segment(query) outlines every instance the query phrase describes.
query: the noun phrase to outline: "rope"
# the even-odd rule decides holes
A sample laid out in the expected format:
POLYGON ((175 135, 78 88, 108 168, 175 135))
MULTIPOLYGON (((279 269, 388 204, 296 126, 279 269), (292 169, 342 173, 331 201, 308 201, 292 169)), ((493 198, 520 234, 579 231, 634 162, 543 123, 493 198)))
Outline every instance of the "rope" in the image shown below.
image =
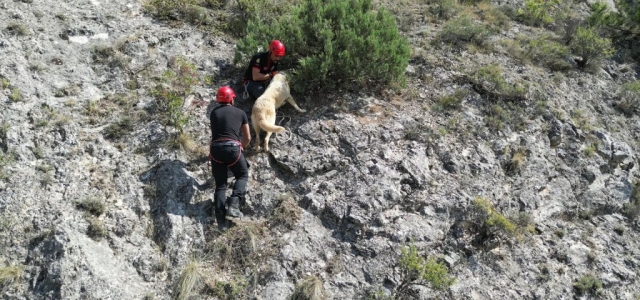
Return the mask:
MULTIPOLYGON (((282 118, 278 124, 279 125, 285 128, 285 130, 282 134, 287 133, 284 141, 282 142, 283 144, 291 140, 293 135, 287 127, 286 127, 281 124, 285 123, 285 119, 291 120, 291 118, 284 115, 279 112, 276 113, 276 118, 280 118, 279 117, 278 115, 282 115, 282 118)), ((280 144, 280 142, 278 138, 279 135, 275 135, 274 137, 280 144)))

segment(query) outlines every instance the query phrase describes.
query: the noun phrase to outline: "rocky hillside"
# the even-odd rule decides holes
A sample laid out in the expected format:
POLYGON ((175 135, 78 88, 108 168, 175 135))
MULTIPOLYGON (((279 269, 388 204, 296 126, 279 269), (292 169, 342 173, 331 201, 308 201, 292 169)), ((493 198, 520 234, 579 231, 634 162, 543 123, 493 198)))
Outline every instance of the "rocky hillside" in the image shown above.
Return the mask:
MULTIPOLYGON (((154 18, 140 1, 54 0, 0 2, 0 272, 0 290, 3 299, 575 299, 639 299, 640 240, 638 170, 640 117, 622 112, 621 88, 638 79, 639 66, 618 53, 590 72, 579 69, 574 58, 551 62, 534 55, 525 42, 555 31, 511 20, 499 7, 485 3, 461 7, 451 20, 463 19, 461 11, 493 33, 456 43, 445 18, 450 12, 422 2, 375 3, 393 11, 413 51, 406 87, 387 90, 293 96, 306 113, 299 113, 286 105, 279 110, 277 122, 289 130, 272 138, 270 153, 246 150, 251 169, 245 216, 227 232, 219 232, 210 210, 214 187, 205 155, 209 134, 207 112, 218 86, 237 83, 242 69, 232 63, 236 39, 221 28, 222 12, 236 4, 196 12, 208 14, 200 24, 154 18)), ((589 12, 586 2, 574 6, 577 15, 589 12)), ((251 103, 239 100, 237 105, 249 111, 251 103)))

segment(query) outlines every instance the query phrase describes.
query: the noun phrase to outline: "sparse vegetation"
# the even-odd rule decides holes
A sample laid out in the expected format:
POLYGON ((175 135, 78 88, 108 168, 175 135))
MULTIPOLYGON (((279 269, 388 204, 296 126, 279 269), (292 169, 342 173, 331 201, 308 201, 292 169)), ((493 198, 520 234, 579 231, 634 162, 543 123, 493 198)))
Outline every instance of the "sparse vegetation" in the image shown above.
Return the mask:
POLYGON ((502 69, 499 65, 492 64, 480 68, 468 75, 468 77, 473 85, 474 89, 481 94, 486 96, 491 100, 495 101, 500 100, 512 101, 525 100, 525 96, 528 90, 528 85, 522 81, 518 81, 514 83, 508 83, 504 78, 502 69))
POLYGON ((209 286, 210 294, 220 299, 229 300, 239 299, 243 296, 248 285, 247 281, 243 277, 237 276, 231 280, 224 281, 218 280, 208 284, 209 286))
POLYGON ((106 210, 106 207, 104 203, 100 200, 96 198, 90 197, 89 198, 85 198, 85 199, 76 203, 76 208, 84 210, 97 217, 101 216, 106 210))
POLYGON ((327 298, 327 294, 324 288, 322 281, 316 276, 308 276, 297 283, 294 290, 292 296, 291 294, 290 300, 323 300, 327 298))
POLYGON ((29 34, 29 30, 24 24, 18 23, 11 23, 5 28, 5 32, 6 32, 12 35, 21 36, 27 35, 29 34))
POLYGON ((107 236, 107 232, 104 226, 104 223, 99 219, 95 217, 89 217, 88 220, 89 224, 86 232, 89 237, 95 240, 100 240, 105 237, 107 236))
POLYGON ((189 120, 188 116, 182 112, 182 107, 184 102, 184 98, 191 92, 192 87, 200 82, 197 74, 195 65, 184 58, 180 57, 171 58, 170 64, 171 68, 165 71, 160 79, 163 82, 157 86, 151 93, 158 99, 157 107, 163 115, 161 120, 165 123, 175 128, 178 132, 178 136, 174 137, 177 139, 180 133, 182 133, 189 120))
POLYGON ((583 150, 584 154, 589 157, 593 156, 597 150, 597 144, 595 143, 591 143, 583 150))
POLYGON ((401 278, 400 283, 396 288, 394 296, 401 298, 407 294, 411 285, 422 285, 429 286, 438 290, 443 290, 449 287, 455 282, 455 278, 449 275, 448 269, 442 263, 438 263, 432 256, 426 260, 419 255, 415 245, 411 244, 407 247, 403 247, 399 263, 401 278))
POLYGON ((468 44, 471 44, 479 46, 483 46, 491 32, 482 24, 476 23, 469 15, 463 15, 451 20, 444 24, 442 29, 437 37, 437 41, 453 45, 457 47, 463 47, 468 44))
POLYGON ((623 208, 623 212, 629 219, 633 220, 640 215, 640 181, 637 181, 632 184, 632 189, 630 197, 629 202, 625 204, 623 208))
POLYGON ((10 93, 9 98, 12 102, 19 102, 24 100, 24 98, 22 94, 17 88, 13 88, 11 91, 11 95, 10 93))
POLYGON ((597 293, 601 290, 603 286, 601 281, 592 274, 588 274, 583 276, 574 282, 573 286, 576 291, 579 295, 583 295, 591 293, 597 293))
POLYGON ((521 147, 514 151, 512 155, 510 160, 506 163, 505 162, 504 168, 507 173, 512 174, 519 173, 522 168, 524 165, 526 158, 526 148, 521 147))
POLYGON ((475 208, 480 217, 481 222, 485 232, 490 233, 494 232, 498 232, 508 237, 517 235, 517 229, 516 225, 505 216, 496 210, 494 206, 488 199, 484 198, 478 197, 473 202, 475 208))
POLYGON ((616 105, 617 108, 628 116, 630 116, 635 113, 640 113, 640 79, 632 82, 627 83, 622 86, 619 94, 620 100, 616 105))
POLYGON ((282 227, 288 230, 292 230, 295 226, 299 220, 301 216, 301 211, 294 198, 290 193, 286 193, 279 196, 278 200, 278 204, 272 215, 269 220, 272 227, 282 227))
POLYGON ((20 265, 8 265, 0 267, 0 290, 1 290, 15 284, 19 283, 21 279, 24 270, 24 266, 20 265))
POLYGON ((552 24, 555 20, 554 11, 557 10, 558 6, 563 0, 525 0, 525 7, 518 10, 518 14, 517 16, 520 21, 528 25, 535 26, 543 26, 552 24))
POLYGON ((452 94, 443 96, 437 99, 435 105, 435 109, 441 111, 456 110, 461 108, 462 103, 469 93, 468 89, 458 89, 452 94))
POLYGON ((176 297, 177 300, 185 300, 190 298, 194 293, 197 288, 203 281, 203 277, 201 273, 201 269, 198 261, 192 259, 183 269, 179 280, 177 289, 178 293, 176 297))

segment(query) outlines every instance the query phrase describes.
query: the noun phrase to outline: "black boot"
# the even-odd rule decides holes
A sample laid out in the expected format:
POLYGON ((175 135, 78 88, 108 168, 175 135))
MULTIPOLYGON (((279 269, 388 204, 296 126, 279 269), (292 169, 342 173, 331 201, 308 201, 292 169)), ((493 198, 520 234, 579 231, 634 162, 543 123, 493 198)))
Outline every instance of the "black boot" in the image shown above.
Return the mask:
POLYGON ((243 214, 240 210, 240 198, 235 196, 234 196, 227 198, 227 215, 231 217, 238 218, 242 218, 243 214))
POLYGON ((223 210, 215 210, 215 215, 216 221, 218 225, 218 229, 223 232, 227 230, 227 224, 225 216, 225 211, 223 210))

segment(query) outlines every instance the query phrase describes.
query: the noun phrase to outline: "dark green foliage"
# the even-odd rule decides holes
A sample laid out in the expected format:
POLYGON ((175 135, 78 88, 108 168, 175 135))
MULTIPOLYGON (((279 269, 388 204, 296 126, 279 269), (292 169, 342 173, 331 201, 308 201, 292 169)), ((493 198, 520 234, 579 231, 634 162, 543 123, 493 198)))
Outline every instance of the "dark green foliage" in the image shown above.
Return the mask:
POLYGON ((272 39, 280 39, 287 47, 287 55, 282 63, 282 69, 293 68, 293 76, 289 77, 292 89, 301 92, 309 92, 324 89, 331 90, 366 86, 373 87, 383 87, 394 82, 404 83, 404 72, 410 57, 410 51, 406 39, 400 36, 393 16, 386 9, 372 10, 371 0, 352 0, 348 1, 330 0, 311 0, 294 7, 292 11, 273 20, 250 20, 247 26, 246 37, 238 42, 234 62, 245 65, 253 54, 272 39))
POLYGON ((612 47, 610 39, 600 37, 597 29, 592 27, 579 27, 576 32, 576 36, 571 40, 570 47, 572 52, 581 58, 577 63, 578 67, 583 69, 592 70, 599 68, 603 60, 610 57, 614 53, 615 49, 612 47))
POLYGON ((609 37, 617 48, 624 50, 625 54, 634 59, 640 60, 640 2, 636 1, 620 0, 616 4, 617 12, 610 10, 606 4, 598 2, 591 5, 591 15, 586 19, 588 26, 597 28, 605 37, 609 37))

